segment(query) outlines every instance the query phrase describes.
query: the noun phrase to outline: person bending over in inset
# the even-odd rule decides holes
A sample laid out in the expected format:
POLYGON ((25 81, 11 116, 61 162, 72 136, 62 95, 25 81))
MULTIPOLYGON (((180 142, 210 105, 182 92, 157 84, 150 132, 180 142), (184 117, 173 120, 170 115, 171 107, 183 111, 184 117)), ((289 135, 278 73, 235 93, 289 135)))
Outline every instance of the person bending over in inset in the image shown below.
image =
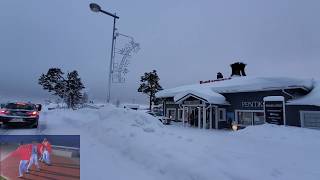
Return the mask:
POLYGON ((40 171, 40 167, 38 161, 38 153, 40 153, 40 147, 41 145, 35 141, 33 141, 31 147, 32 145, 31 151, 31 155, 29 163, 27 169, 27 173, 29 173, 30 168, 34 163, 37 169, 37 171, 40 171))

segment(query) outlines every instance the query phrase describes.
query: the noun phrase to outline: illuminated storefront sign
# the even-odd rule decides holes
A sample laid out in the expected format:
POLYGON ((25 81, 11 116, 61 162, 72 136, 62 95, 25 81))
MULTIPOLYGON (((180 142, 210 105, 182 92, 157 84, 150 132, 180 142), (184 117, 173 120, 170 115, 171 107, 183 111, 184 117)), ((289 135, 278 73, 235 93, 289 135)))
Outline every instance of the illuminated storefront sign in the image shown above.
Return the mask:
POLYGON ((241 102, 241 106, 244 108, 263 108, 264 102, 262 101, 243 101, 245 102, 241 102))
POLYGON ((273 124, 282 125, 284 125, 284 102, 282 101, 265 101, 265 118, 266 122, 273 124))

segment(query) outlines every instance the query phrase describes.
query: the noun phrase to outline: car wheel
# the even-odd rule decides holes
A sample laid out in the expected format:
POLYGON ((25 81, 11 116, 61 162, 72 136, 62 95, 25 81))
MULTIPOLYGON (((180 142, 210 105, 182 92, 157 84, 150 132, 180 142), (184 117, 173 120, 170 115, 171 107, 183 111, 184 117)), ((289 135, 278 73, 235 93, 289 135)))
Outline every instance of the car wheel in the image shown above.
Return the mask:
POLYGON ((36 121, 36 123, 31 127, 34 128, 38 128, 38 121, 36 121))

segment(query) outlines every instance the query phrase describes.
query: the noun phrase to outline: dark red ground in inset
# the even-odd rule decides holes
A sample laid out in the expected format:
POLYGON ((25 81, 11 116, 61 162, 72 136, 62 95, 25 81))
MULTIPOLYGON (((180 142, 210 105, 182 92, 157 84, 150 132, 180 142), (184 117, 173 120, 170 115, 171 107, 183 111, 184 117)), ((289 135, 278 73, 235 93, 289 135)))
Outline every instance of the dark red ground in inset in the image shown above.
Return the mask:
POLYGON ((76 160, 69 158, 52 155, 51 159, 52 163, 51 166, 48 166, 43 163, 39 162, 41 171, 36 171, 36 168, 33 164, 33 166, 30 170, 30 174, 24 174, 23 178, 18 178, 19 170, 18 170, 20 159, 17 158, 12 156, 8 156, 7 158, 0 162, 1 174, 9 180, 79 180, 80 178, 80 162, 76 160))

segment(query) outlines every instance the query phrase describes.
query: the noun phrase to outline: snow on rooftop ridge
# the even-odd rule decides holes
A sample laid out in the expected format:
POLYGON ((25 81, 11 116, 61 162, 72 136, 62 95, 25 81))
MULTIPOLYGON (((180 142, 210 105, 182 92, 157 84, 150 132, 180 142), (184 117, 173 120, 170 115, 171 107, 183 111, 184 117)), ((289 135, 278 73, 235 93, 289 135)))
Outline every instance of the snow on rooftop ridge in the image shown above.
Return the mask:
POLYGON ((163 90, 158 92, 156 95, 159 98, 169 97, 173 97, 176 95, 185 91, 195 91, 200 93, 201 89, 205 88, 209 88, 213 91, 219 93, 233 93, 237 92, 260 91, 286 89, 290 88, 301 87, 311 89, 313 84, 312 79, 303 79, 283 77, 250 77, 247 76, 243 77, 238 77, 228 80, 212 82, 213 83, 197 84, 187 85, 163 90))
POLYGON ((203 89, 193 90, 187 90, 177 94, 177 95, 174 96, 174 101, 177 102, 182 100, 187 97, 188 97, 189 94, 194 95, 201 98, 205 100, 209 103, 214 104, 228 104, 224 96, 211 90, 207 88, 201 88, 203 89))
POLYGON ((211 83, 208 83, 204 84, 196 84, 180 86, 174 88, 166 89, 162 90, 157 93, 156 92, 156 97, 160 98, 163 97, 174 97, 176 95, 185 91, 191 90, 196 91, 196 90, 201 89, 207 87, 211 83))
POLYGON ((304 96, 303 97, 288 101, 287 104, 290 105, 311 105, 320 106, 320 81, 314 81, 314 86, 310 93, 304 96))
POLYGON ((233 93, 237 92, 258 91, 275 90, 282 89, 286 89, 298 87, 311 88, 312 86, 312 81, 311 79, 305 80, 307 79, 300 79, 284 77, 240 77, 236 78, 233 78, 232 80, 221 82, 219 84, 219 82, 212 86, 213 90, 219 93, 233 93))

